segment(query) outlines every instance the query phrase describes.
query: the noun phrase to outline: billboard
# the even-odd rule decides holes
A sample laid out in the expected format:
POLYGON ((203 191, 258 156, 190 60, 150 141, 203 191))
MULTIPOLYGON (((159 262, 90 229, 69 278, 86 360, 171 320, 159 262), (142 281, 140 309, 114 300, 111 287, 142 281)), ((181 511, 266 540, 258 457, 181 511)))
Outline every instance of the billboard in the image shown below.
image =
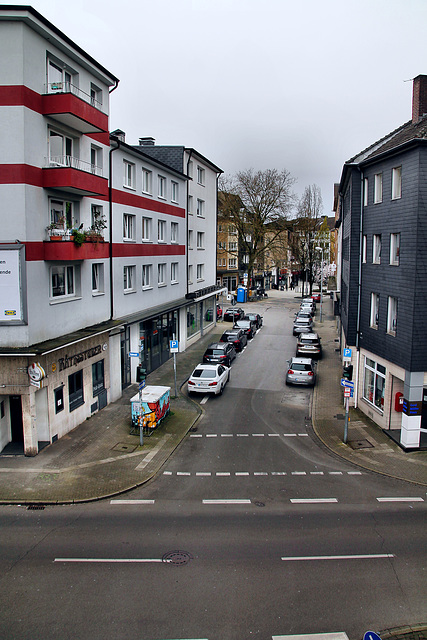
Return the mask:
POLYGON ((0 249, 0 322, 4 324, 8 322, 23 322, 23 313, 21 291, 21 255, 19 247, 11 249, 0 249))

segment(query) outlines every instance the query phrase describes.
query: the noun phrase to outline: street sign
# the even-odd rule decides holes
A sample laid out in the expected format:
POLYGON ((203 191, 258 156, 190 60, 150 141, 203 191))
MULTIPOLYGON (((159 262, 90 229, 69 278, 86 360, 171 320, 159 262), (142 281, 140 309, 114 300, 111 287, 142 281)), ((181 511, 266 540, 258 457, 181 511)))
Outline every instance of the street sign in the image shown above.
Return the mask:
POLYGON ((349 387, 344 387, 344 397, 353 397, 353 389, 349 387))
POLYGON ((351 360, 352 351, 351 348, 344 348, 343 351, 343 359, 346 360, 351 360))
POLYGON ((363 640, 381 640, 380 636, 374 632, 370 631, 369 631, 365 633, 364 636, 363 640))
POLYGON ((139 383, 139 391, 142 391, 143 389, 146 385, 146 381, 144 380, 139 383))
POLYGON ((139 353, 137 352, 129 352, 129 357, 139 357, 139 353))
POLYGON ((348 388, 354 389, 354 382, 352 381, 350 381, 342 377, 340 385, 344 387, 350 387, 348 388))
POLYGON ((178 353, 179 349, 178 340, 170 340, 170 352, 173 353, 178 353))

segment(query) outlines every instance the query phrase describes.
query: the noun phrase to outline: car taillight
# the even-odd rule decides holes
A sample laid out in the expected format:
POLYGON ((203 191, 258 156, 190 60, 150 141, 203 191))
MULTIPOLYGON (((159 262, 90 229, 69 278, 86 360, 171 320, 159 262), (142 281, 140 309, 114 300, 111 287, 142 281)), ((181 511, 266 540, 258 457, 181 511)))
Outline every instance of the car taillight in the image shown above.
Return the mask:
POLYGON ((208 387, 209 386, 216 386, 218 384, 217 381, 216 381, 209 383, 208 387))
POLYGON ((237 340, 233 341, 234 344, 239 345, 240 344, 240 340, 237 340))
POLYGON ((222 359, 226 358, 228 356, 224 355, 220 355, 219 358, 222 359))
POLYGON ((195 383, 193 381, 189 380, 188 383, 190 385, 195 385, 195 383))
POLYGON ((309 376, 313 376, 314 375, 312 371, 309 371, 308 374, 309 376))
POLYGON ((294 371, 291 369, 289 369, 288 372, 290 374, 294 374, 294 371))

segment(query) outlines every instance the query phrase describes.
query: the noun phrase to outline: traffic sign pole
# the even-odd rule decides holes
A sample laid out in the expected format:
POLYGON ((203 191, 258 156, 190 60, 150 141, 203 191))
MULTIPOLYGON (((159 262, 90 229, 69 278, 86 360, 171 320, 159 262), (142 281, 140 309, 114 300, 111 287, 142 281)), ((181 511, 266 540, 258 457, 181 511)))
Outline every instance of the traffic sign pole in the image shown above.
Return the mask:
POLYGON ((345 409, 346 413, 345 414, 344 435, 343 440, 344 444, 347 444, 348 435, 348 431, 349 411, 349 398, 348 395, 345 399, 345 409))

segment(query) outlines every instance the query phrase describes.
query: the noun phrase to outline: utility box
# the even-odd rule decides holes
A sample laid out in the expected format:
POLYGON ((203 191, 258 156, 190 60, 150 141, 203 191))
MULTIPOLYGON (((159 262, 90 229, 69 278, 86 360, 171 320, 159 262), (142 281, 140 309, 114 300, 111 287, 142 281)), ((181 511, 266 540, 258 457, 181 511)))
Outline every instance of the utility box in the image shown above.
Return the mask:
POLYGON ((131 398, 131 428, 130 433, 133 435, 139 435, 141 425, 143 428, 143 434, 148 436, 152 434, 154 430, 168 414, 170 410, 170 387, 162 386, 146 386, 141 393, 138 393, 131 398))

